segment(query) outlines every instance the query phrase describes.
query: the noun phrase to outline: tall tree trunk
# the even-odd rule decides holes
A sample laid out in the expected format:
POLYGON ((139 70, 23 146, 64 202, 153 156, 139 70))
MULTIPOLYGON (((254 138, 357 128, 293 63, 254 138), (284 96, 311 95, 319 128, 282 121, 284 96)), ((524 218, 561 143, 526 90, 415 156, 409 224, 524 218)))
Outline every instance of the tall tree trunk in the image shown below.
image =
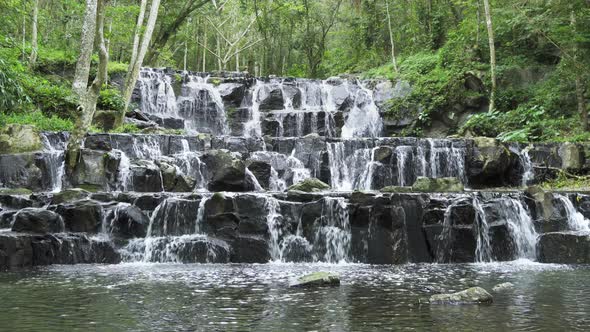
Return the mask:
POLYGON ((577 104, 577 109, 581 119, 583 131, 588 131, 589 127, 588 118, 588 113, 585 96, 584 95, 584 85, 580 70, 577 69, 578 55, 579 50, 578 43, 575 38, 577 34, 577 21, 575 12, 572 7, 570 19, 570 22, 574 36, 572 44, 572 65, 573 73, 575 81, 575 85, 577 104))
POLYGON ((129 63, 130 65, 127 72, 126 77, 126 82, 131 75, 132 69, 131 63, 132 65, 136 60, 139 49, 139 44, 141 37, 142 28, 143 28, 145 13, 147 5, 147 0, 141 0, 140 9, 134 33, 134 35, 131 58, 129 63))
POLYGON ((204 27, 203 43, 204 43, 203 51, 202 64, 202 72, 206 72, 206 61, 207 47, 208 37, 207 39, 206 27, 204 27))
MULTIPOLYGON (((76 125, 72 133, 68 142, 66 157, 66 169, 70 175, 74 170, 80 157, 80 152, 83 140, 88 131, 95 113, 97 102, 103 82, 106 80, 108 63, 108 53, 106 49, 104 34, 104 28, 106 0, 99 0, 93 3, 94 8, 88 6, 86 10, 96 13, 95 17, 90 19, 94 21, 95 30, 92 39, 97 41, 99 52, 99 61, 97 74, 92 84, 79 95, 79 99, 78 116, 76 120, 76 125)), ((89 52, 83 52, 90 57, 92 56, 92 48, 89 52)), ((79 59, 79 61, 86 63, 87 59, 79 59)), ((91 47, 94 43, 90 43, 91 47)))
POLYGON ((483 0, 485 13, 489 44, 490 52, 490 62, 491 84, 492 84, 490 98, 489 112, 494 111, 495 107, 495 97, 497 85, 496 72, 496 55, 495 48, 494 35, 492 21, 492 15, 489 0, 483 0))
POLYGON ((386 0, 386 8, 388 21, 389 39, 390 37, 391 53, 392 61, 394 68, 395 72, 398 73, 398 69, 397 64, 395 53, 395 46, 393 36, 391 21, 391 17, 389 7, 389 0, 386 0))
POLYGON ((87 88, 89 76, 92 55, 96 30, 97 18, 97 0, 86 0, 86 7, 81 37, 80 52, 77 62, 72 86, 72 90, 76 98, 80 99, 85 93, 87 88))
POLYGON ((39 4, 39 0, 35 0, 34 3, 32 21, 32 26, 31 49, 31 54, 29 58, 29 68, 33 68, 36 63, 38 51, 38 22, 39 4))
POLYGON ((119 115, 118 123, 122 123, 129 105, 133 91, 135 87, 143 61, 148 49, 155 26, 157 20, 160 3, 160 0, 152 0, 150 8, 150 12, 144 34, 142 38, 141 45, 139 46, 137 56, 134 62, 129 64, 130 67, 125 81, 123 97, 125 102, 125 106, 123 110, 119 115))

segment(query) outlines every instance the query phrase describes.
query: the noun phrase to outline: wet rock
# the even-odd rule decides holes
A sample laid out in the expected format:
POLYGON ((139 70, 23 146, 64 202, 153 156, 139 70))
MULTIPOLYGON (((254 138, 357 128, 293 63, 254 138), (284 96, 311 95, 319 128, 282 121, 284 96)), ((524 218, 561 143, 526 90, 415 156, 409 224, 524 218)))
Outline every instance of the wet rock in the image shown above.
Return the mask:
POLYGON ((30 237, 22 236, 18 236, 14 234, 0 233, 0 271, 20 269, 32 265, 32 250, 30 237))
POLYGON ((485 289, 478 287, 473 287, 466 290, 455 293, 449 294, 436 294, 431 296, 429 302, 432 304, 489 304, 493 302, 493 297, 485 289))
POLYGON ((513 161, 517 158, 511 151, 494 139, 478 137, 474 138, 475 146, 474 153, 470 155, 467 161, 467 173, 469 184, 476 187, 500 187, 506 185, 510 185, 510 172, 513 161))
POLYGON ((464 189, 464 187, 460 180, 456 178, 436 178, 418 177, 412 187, 412 191, 423 192, 462 192, 464 189))
POLYGON ((0 129, 0 154, 20 153, 40 150, 42 147, 41 139, 37 130, 34 126, 28 125, 8 124, 0 129))
POLYGON ((282 90, 278 86, 271 88, 261 88, 258 94, 259 106, 259 110, 263 111, 276 110, 280 110, 284 108, 284 102, 282 90))
POLYGON ((47 167, 44 159, 44 154, 38 153, 0 154, 0 185, 9 188, 26 188, 35 191, 42 191, 50 188, 50 184, 48 180, 45 176, 47 167))
POLYGON ((132 163, 130 169, 132 176, 132 187, 134 191, 141 192, 159 192, 164 189, 162 179, 162 175, 159 168, 153 161, 143 160, 137 160, 132 163))
POLYGON ((282 260, 286 262, 313 262, 313 257, 312 248, 308 241, 304 238, 296 236, 292 236, 283 240, 283 250, 282 248, 283 255, 282 260))
POLYGON ((93 120, 93 124, 97 127, 107 132, 118 127, 121 123, 119 113, 118 111, 106 110, 99 110, 95 112, 93 120))
POLYGON ((209 152, 203 156, 203 160, 207 165, 209 172, 211 175, 211 180, 208 184, 208 190, 217 192, 221 191, 238 192, 251 191, 254 187, 252 180, 246 176, 246 166, 242 160, 234 157, 231 153, 225 150, 215 150, 209 152))
POLYGON ((86 149, 82 149, 79 161, 75 168, 70 180, 73 185, 80 187, 84 186, 88 188, 102 189, 106 189, 106 181, 107 177, 105 165, 106 158, 108 158, 108 154, 103 151, 98 151, 86 149))
POLYGON ((89 264, 93 263, 108 264, 118 264, 121 260, 120 255, 110 241, 99 241, 93 240, 84 235, 76 234, 59 234, 55 235, 35 236, 31 237, 32 254, 32 266, 38 266, 56 264, 89 264))
POLYGON ((566 142, 561 145, 558 152, 560 157, 562 158, 562 163, 561 167, 566 170, 573 171, 580 170, 584 165, 584 154, 583 149, 576 145, 572 143, 566 142))
POLYGON ((547 233, 540 236, 538 244, 539 257, 539 261, 543 263, 572 264, 590 264, 590 232, 556 232, 554 233, 547 233))
POLYGON ((301 107, 302 98, 302 94, 300 89, 293 85, 288 84, 284 84, 283 87, 284 98, 290 101, 291 102, 291 106, 295 109, 300 109, 301 107))
POLYGON ((102 221, 102 206, 97 202, 90 200, 83 200, 85 201, 80 201, 70 204, 61 205, 57 206, 56 210, 63 218, 65 225, 67 231, 76 232, 80 232, 95 233, 99 231, 102 221))
POLYGON ((124 239, 137 238, 142 238, 146 236, 146 232, 150 222, 150 220, 137 206, 126 205, 118 208, 113 212, 113 218, 111 222, 111 233, 116 236, 124 239))
POLYGON ((408 187, 392 186, 388 186, 381 189, 380 190, 381 192, 388 193, 407 193, 412 192, 412 187, 408 187))
POLYGON ((72 188, 70 189, 62 190, 61 192, 53 194, 52 201, 53 204, 59 204, 85 199, 90 196, 90 192, 79 188, 72 188))
POLYGON ((296 281, 290 284, 290 287, 334 287, 340 285, 340 278, 337 274, 326 272, 316 272, 298 278, 296 281))
POLYGON ((33 200, 19 194, 0 193, 0 207, 10 209, 20 209, 33 206, 33 200))
POLYGON ((152 240, 152 253, 149 258, 150 262, 186 263, 184 264, 195 263, 230 263, 230 247, 226 242, 216 239, 210 238, 203 236, 194 236, 192 237, 174 237, 156 238, 152 240))
POLYGON ((158 165, 161 171, 164 190, 168 192, 191 192, 195 185, 195 181, 187 176, 186 176, 179 171, 178 168, 170 163, 163 161, 158 161, 156 164, 158 165))
POLYGON ((329 185, 316 178, 309 178, 300 182, 289 187, 287 191, 292 191, 313 192, 318 192, 327 190, 331 189, 329 185))
POLYGON ((186 234, 193 234, 197 228, 195 224, 198 218, 198 213, 200 201, 198 200, 174 198, 168 198, 159 205, 153 213, 152 218, 152 224, 150 236, 178 236, 186 234))
POLYGON ((261 161, 252 161, 248 166, 248 168, 256 178, 259 183, 261 187, 268 190, 270 186, 271 170, 272 167, 269 163, 261 161))
POLYGON ((0 229, 8 229, 12 227, 12 223, 14 219, 14 215, 18 212, 17 211, 7 210, 9 211, 1 210, 0 208, 0 229))
POLYGON ((264 238, 251 236, 241 236, 230 242, 232 250, 230 259, 232 263, 268 263, 270 259, 270 255, 267 242, 264 238))
POLYGON ((511 290, 514 288, 514 284, 513 284, 509 282, 505 282, 507 283, 502 283, 497 285, 492 288, 492 291, 497 293, 504 292, 510 290, 511 290))
POLYGON ((12 231, 17 232, 25 232, 45 234, 46 233, 58 233, 64 231, 64 223, 61 216, 55 212, 40 208, 26 208, 21 210, 15 215, 12 231))
POLYGON ((231 82, 229 83, 222 83, 218 86, 218 90, 226 106, 240 107, 241 104, 246 92, 246 84, 236 83, 231 82))

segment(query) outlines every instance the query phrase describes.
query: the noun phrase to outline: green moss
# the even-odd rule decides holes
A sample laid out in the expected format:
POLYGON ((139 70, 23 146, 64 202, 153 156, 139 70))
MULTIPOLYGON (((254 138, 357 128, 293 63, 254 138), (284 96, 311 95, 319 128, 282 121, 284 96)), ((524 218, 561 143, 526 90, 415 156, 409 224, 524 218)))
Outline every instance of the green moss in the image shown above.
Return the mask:
POLYGON ((436 179, 424 177, 419 177, 412 186, 412 190, 418 192, 463 192, 464 188, 463 184, 456 178, 436 178, 436 179))
POLYGON ((213 84, 215 86, 219 86, 221 83, 222 82, 221 79, 217 78, 212 78, 214 79, 209 79, 209 83, 213 84))
POLYGON ((328 272, 315 272, 298 278, 296 282, 289 285, 292 287, 307 287, 330 286, 340 286, 340 277, 336 274, 328 272))
POLYGON ((308 178, 298 183, 293 185, 288 188, 289 191, 296 190, 294 191, 312 192, 316 192, 330 189, 330 186, 327 184, 318 179, 314 178, 308 178))
POLYGON ((32 194, 32 191, 28 189, 24 188, 13 188, 15 189, 7 188, 0 188, 0 195, 28 195, 32 194))
POLYGON ((110 133, 140 133, 141 131, 142 130, 135 125, 135 124, 126 123, 110 131, 110 133))
POLYGON ((380 190, 381 192, 388 193, 407 193, 412 192, 412 187, 391 186, 390 186, 388 186, 381 189, 380 190))

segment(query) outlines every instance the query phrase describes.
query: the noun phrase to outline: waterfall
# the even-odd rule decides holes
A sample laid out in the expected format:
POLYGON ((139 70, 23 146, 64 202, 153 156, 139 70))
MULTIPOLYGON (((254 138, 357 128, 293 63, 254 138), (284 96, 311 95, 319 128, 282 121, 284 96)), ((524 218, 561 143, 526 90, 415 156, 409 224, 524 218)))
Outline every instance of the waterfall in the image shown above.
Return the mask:
POLYGON ((590 220, 586 219, 583 215, 576 210, 573 204, 569 198, 564 195, 560 194, 555 194, 555 196, 558 200, 562 202, 566 214, 569 230, 574 231, 590 231, 590 220))
POLYGON ((222 98, 218 89, 212 84, 208 83, 209 76, 205 78, 192 75, 187 75, 187 81, 182 87, 182 94, 178 99, 179 111, 183 116, 185 120, 185 129, 192 134, 201 132, 205 132, 218 135, 228 135, 229 131, 225 109, 222 98))
POLYGON ((475 209, 476 215, 474 223, 476 238, 476 249, 475 254, 476 262, 492 262, 491 242, 489 234, 489 225, 487 221, 485 212, 478 196, 473 198, 472 203, 475 209))
POLYGON ((262 187, 257 179, 253 173, 246 167, 245 170, 245 174, 248 179, 250 179, 254 187, 254 191, 260 192, 265 190, 264 189, 263 187, 262 187))
POLYGON ((316 252, 314 255, 315 260, 335 263, 348 261, 350 250, 351 232, 347 204, 344 198, 325 197, 322 212, 322 218, 315 223, 320 222, 316 229, 313 244, 314 247, 321 246, 325 247, 325 251, 322 255, 316 252))
POLYGON ((130 160, 127 155, 127 154, 122 151, 123 150, 113 149, 113 152, 117 152, 120 156, 120 159, 117 179, 119 184, 119 190, 124 191, 129 191, 129 186, 131 173, 130 168, 130 160))
POLYGON ((413 155, 413 151, 412 147, 408 146, 399 146, 395 148, 397 160, 398 182, 398 186, 404 186, 413 185, 407 180, 407 175, 406 166, 408 162, 413 155))
POLYGON ((60 144, 59 143, 57 147, 52 144, 46 134, 40 134, 41 138, 44 149, 45 155, 45 159, 48 170, 48 174, 51 187, 51 192, 56 193, 62 190, 63 183, 63 179, 65 172, 65 143, 60 144))
POLYGON ((251 100, 250 113, 248 121, 244 123, 244 136, 249 137, 258 137, 262 136, 261 122, 260 105, 259 95, 261 91, 264 87, 264 83, 258 79, 255 84, 251 96, 251 100))
POLYGON ((521 201, 517 199, 507 197, 502 200, 504 209, 503 210, 508 227, 516 247, 516 258, 534 260, 536 259, 536 248, 538 236, 531 217, 526 207, 524 207, 521 201))
POLYGON ((520 164, 522 168, 521 184, 520 182, 521 187, 525 187, 529 185, 534 179, 534 170, 533 166, 532 161, 529 154, 529 149, 528 147, 522 150, 518 149, 514 146, 510 146, 510 151, 516 154, 519 158, 520 164))
POLYGON ((147 114, 170 118, 179 118, 177 107, 176 98, 172 85, 172 81, 170 77, 160 70, 152 69, 142 69, 140 76, 138 79, 137 86, 141 98, 140 103, 140 107, 141 111, 147 114))
POLYGON ((354 97, 354 105, 348 116, 345 124, 342 130, 342 138, 365 137, 377 137, 381 136, 382 126, 382 120, 374 100, 372 91, 362 86, 360 82, 357 83, 360 89, 357 90, 354 97))
POLYGON ((181 139, 182 152, 174 155, 175 162, 179 163, 177 167, 182 174, 193 177, 196 182, 195 189, 204 189, 206 185, 206 181, 204 175, 205 164, 201 160, 197 152, 192 152, 190 149, 189 143, 187 139, 181 139))
POLYGON ((282 230, 280 221, 282 220, 282 217, 280 209, 280 205, 277 199, 270 196, 266 199, 265 206, 267 214, 267 222, 269 234, 269 249, 272 261, 278 261, 282 260, 282 251, 280 246, 280 242, 282 234, 282 230))
POLYGON ((213 196, 204 196, 199 203, 197 214, 197 218, 195 224, 195 233, 199 235, 202 231, 202 226, 205 220, 205 207, 207 203, 211 198, 213 196))

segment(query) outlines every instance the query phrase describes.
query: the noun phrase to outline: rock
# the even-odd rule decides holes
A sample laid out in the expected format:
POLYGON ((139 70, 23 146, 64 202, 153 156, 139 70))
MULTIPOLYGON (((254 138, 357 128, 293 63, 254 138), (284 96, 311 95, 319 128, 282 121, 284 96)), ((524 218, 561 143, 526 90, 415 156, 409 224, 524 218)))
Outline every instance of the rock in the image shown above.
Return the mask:
POLYGON ((467 161, 467 173, 469 184, 478 187, 500 187, 506 185, 511 185, 509 173, 514 160, 517 158, 510 150, 493 138, 477 137, 474 139, 475 147, 473 152, 469 157, 467 161))
POLYGON ((575 144, 567 142, 561 145, 559 149, 558 153, 562 160, 561 168, 565 170, 571 171, 580 170, 584 165, 584 154, 582 149, 575 144))
POLYGON ((436 294, 431 296, 429 302, 432 304, 489 304, 493 302, 493 297, 485 289, 478 287, 473 287, 466 290, 455 293, 449 294, 436 294))
POLYGON ((121 123, 118 111, 108 110, 99 110, 95 112, 93 120, 93 124, 97 127, 107 132, 116 128, 120 126, 121 123))
POLYGON ((14 234, 0 233, 0 271, 20 269, 31 266, 32 264, 32 254, 33 256, 30 237, 26 236, 18 236, 14 234))
POLYGON ((318 179, 314 178, 308 178, 298 183, 293 185, 288 188, 288 191, 292 191, 313 192, 317 192, 327 190, 331 189, 329 188, 331 187, 327 184, 318 179))
POLYGON ((111 233, 116 236, 124 239, 137 238, 142 238, 146 236, 146 232, 150 222, 150 220, 137 206, 125 205, 122 207, 117 208, 114 212, 114 218, 111 222, 111 233))
POLYGON ((390 186, 388 186, 383 188, 379 191, 386 193, 408 193, 412 192, 412 187, 391 186, 390 186))
POLYGON ((287 238, 283 242, 283 255, 282 259, 286 262, 313 262, 313 257, 312 248, 308 241, 304 238, 297 236, 292 236, 287 238))
POLYGON ((218 90, 226 106, 240 107, 243 99, 246 92, 246 85, 238 83, 222 83, 218 86, 218 90))
POLYGON ((270 186, 271 170, 272 167, 269 163, 261 161, 252 161, 248 166, 248 168, 257 179, 261 187, 268 190, 270 186))
POLYGON ((209 238, 202 236, 195 236, 193 237, 172 237, 156 238, 151 245, 153 253, 149 258, 151 262, 163 262, 183 263, 187 264, 192 263, 230 263, 230 246, 225 242, 217 239, 209 238))
POLYGON ((42 153, 32 153, 4 154, 0 154, 0 182, 2 187, 11 188, 26 188, 35 191, 41 191, 50 189, 51 185, 47 175, 46 161, 44 159, 45 155, 42 153))
POLYGON ((76 166, 73 174, 70 178, 72 185, 80 187, 84 186, 87 188, 95 190, 106 189, 107 176, 106 171, 106 161, 109 155, 103 151, 98 151, 86 149, 82 149, 80 159, 76 166))
POLYGON ((326 272, 316 272, 298 278, 295 282, 291 283, 290 287, 322 287, 324 286, 331 287, 340 286, 340 278, 337 274, 326 272))
POLYGON ((264 238, 252 236, 240 236, 231 242, 231 246, 232 250, 230 259, 232 263, 259 263, 261 264, 270 262, 270 255, 267 242, 264 238))
POLYGON ((162 161, 155 163, 160 167, 164 189, 165 191, 170 192, 192 192, 195 185, 195 181, 178 171, 177 167, 169 163, 162 161))
POLYGON ((64 231, 64 223, 61 216, 55 212, 40 208, 26 208, 21 210, 15 215, 12 231, 17 232, 25 232, 45 234, 48 233, 58 233, 64 231))
POLYGON ((37 151, 42 149, 41 139, 39 133, 35 127, 30 125, 9 124, 0 129, 0 154, 19 153, 37 151))
POLYGON ((492 291, 497 293, 502 292, 509 290, 511 290, 514 288, 514 284, 513 284, 509 282, 505 282, 507 283, 502 283, 497 285, 492 288, 492 291))
POLYGON ((412 187, 412 191, 423 192, 460 192, 464 191, 464 187, 460 180, 456 178, 436 178, 418 177, 412 187))
POLYGON ((63 190, 61 192, 53 194, 52 201, 53 204, 60 204, 79 200, 84 199, 89 197, 90 192, 79 188, 73 188, 69 189, 63 190))
POLYGON ((270 88, 266 87, 259 90, 258 96, 259 106, 259 110, 263 111, 276 110, 280 110, 284 108, 284 104, 283 95, 282 91, 279 86, 270 88))
POLYGON ((295 109, 299 109, 301 108, 302 96, 301 90, 295 86, 294 85, 284 84, 283 87, 284 98, 285 100, 289 100, 291 102, 291 106, 295 109))
POLYGON ((162 175, 159 168, 153 161, 143 160, 137 160, 132 162, 130 167, 132 182, 132 187, 134 191, 141 192, 161 192, 164 188, 162 181, 162 175))
POLYGON ((212 176, 208 184, 208 189, 215 192, 224 191, 242 192, 252 190, 254 187, 252 180, 246 176, 246 168, 244 163, 242 160, 235 157, 229 152, 225 150, 213 150, 204 155, 202 159, 207 165, 209 172, 212 176))
POLYGON ((570 264, 590 264, 590 232, 556 232, 552 233, 546 233, 540 236, 538 244, 539 256, 539 261, 543 263, 570 264))
POLYGON ((72 204, 60 205, 56 208, 56 212, 62 216, 65 224, 66 230, 73 232, 81 232, 94 233, 99 232, 102 221, 102 206, 97 202, 90 200, 86 200, 73 203, 72 204))

